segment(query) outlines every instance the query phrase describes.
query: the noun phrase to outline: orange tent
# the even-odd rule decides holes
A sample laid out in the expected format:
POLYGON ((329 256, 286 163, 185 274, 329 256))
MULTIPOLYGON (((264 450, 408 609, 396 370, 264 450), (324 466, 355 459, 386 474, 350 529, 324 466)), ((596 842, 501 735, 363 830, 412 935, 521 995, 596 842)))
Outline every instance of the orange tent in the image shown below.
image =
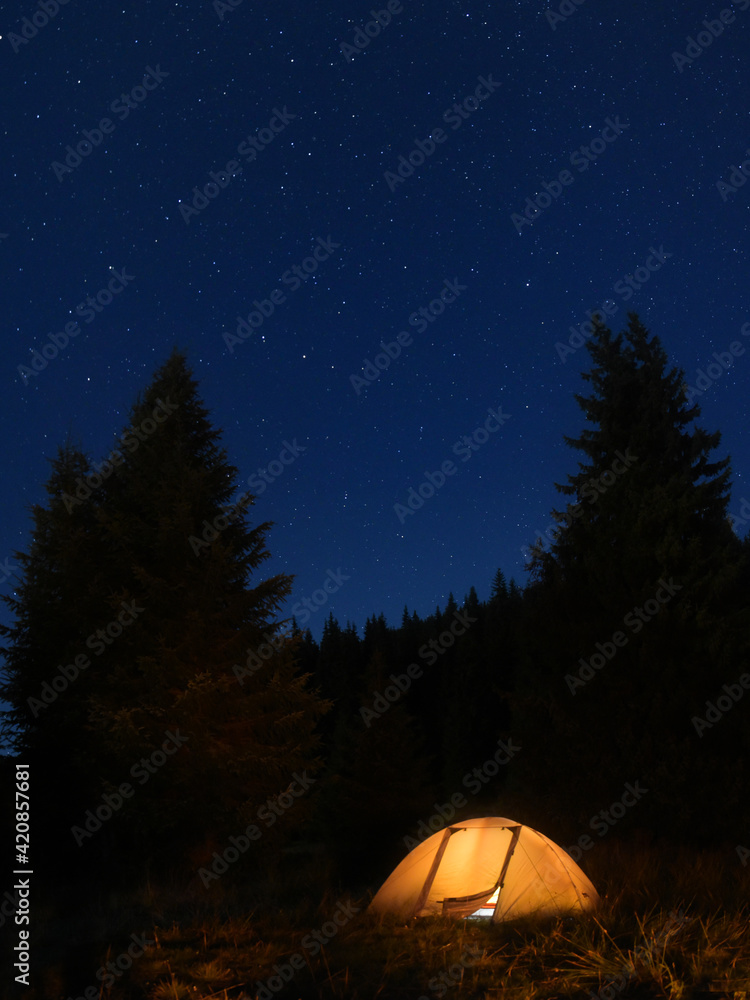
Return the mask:
POLYGON ((507 818, 487 817, 455 823, 436 833, 413 849, 396 868, 372 900, 369 908, 375 912, 394 912, 405 918, 435 914, 465 917, 490 904, 493 922, 531 915, 552 915, 589 911, 597 905, 599 898, 594 886, 568 854, 538 831, 507 818))

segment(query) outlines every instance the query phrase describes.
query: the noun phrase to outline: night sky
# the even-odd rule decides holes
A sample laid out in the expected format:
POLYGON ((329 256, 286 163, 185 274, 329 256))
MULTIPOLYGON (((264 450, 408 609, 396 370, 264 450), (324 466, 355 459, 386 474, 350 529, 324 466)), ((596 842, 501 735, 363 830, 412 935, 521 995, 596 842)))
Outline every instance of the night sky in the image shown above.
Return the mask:
POLYGON ((636 310, 692 384, 716 353, 731 360, 700 398, 703 426, 723 433, 720 455, 732 454, 734 513, 750 493, 747 387, 750 368, 748 245, 750 186, 735 168, 750 158, 750 2, 659 6, 651 2, 467 3, 387 2, 134 4, 124 8, 68 0, 46 24, 38 2, 23 0, 5 7, 1 30, 4 112, 0 238, 4 356, 2 461, 4 501, 0 561, 30 546, 29 505, 43 499, 50 459, 69 432, 96 461, 111 451, 134 401, 175 346, 185 351, 243 489, 259 493, 252 520, 274 520, 263 576, 282 571, 297 575, 286 614, 340 571, 336 592, 313 614, 296 614, 318 639, 329 610, 345 625, 382 612, 397 626, 404 605, 424 616, 474 585, 485 600, 496 569, 525 584, 523 548, 551 523, 550 510, 564 501, 552 485, 577 469, 578 454, 562 442, 584 426, 573 392, 586 392, 587 350, 561 351, 589 311, 611 300, 616 332, 636 310), (20 369, 73 322, 79 331, 41 371, 20 369), (454 469, 418 511, 397 510, 446 462, 454 469))

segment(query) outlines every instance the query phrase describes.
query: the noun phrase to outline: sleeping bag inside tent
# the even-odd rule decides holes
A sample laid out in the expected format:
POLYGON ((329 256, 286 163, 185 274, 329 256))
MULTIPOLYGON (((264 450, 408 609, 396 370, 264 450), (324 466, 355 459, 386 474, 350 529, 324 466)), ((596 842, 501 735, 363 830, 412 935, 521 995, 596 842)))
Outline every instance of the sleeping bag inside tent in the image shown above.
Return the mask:
POLYGON ((397 913, 403 918, 442 914, 460 918, 472 915, 491 901, 491 920, 498 922, 531 915, 546 916, 594 910, 599 900, 596 888, 568 854, 538 831, 507 818, 485 817, 455 823, 436 833, 413 849, 396 868, 371 901, 369 909, 377 913, 397 913))

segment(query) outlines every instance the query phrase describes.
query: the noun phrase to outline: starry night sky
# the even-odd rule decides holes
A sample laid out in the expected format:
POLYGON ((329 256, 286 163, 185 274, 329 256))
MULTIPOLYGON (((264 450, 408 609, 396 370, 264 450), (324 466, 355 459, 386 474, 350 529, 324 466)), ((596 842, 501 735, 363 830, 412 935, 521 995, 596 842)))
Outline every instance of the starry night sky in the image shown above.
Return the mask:
POLYGON ((373 612, 397 626, 404 605, 426 616, 453 591, 459 602, 472 584, 485 600, 497 568, 525 584, 523 552, 563 500, 553 486, 578 466, 562 434, 579 435, 584 419, 574 399, 591 359, 584 348, 561 359, 557 347, 607 299, 618 307, 609 324, 618 331, 636 310, 692 384, 697 373, 738 340, 747 350, 700 397, 705 428, 722 430, 721 455, 732 454, 732 512, 750 492, 747 386, 750 369, 748 247, 750 185, 719 191, 750 150, 750 0, 715 5, 603 2, 554 3, 391 1, 391 20, 353 57, 373 3, 152 3, 125 8, 68 1, 26 41, 21 27, 41 9, 34 0, 20 0, 4 10, 0 82, 5 98, 0 228, 4 341, 2 468, 4 501, 0 561, 30 544, 29 505, 42 499, 50 459, 69 432, 96 461, 111 451, 134 401, 175 346, 185 350, 230 459, 240 470, 238 493, 290 443, 305 449, 259 496, 251 518, 274 521, 263 576, 282 571, 297 575, 286 615, 336 570, 350 577, 306 623, 318 638, 328 611, 361 627, 373 612), (456 470, 414 515, 398 517, 394 508, 447 460, 456 470), (73 320, 81 331, 40 372, 24 376, 18 369, 73 320), (403 331, 401 354, 372 382, 351 380, 403 331), (238 314, 247 319, 255 299, 274 313, 235 344, 238 314), (723 30, 690 61, 681 58, 706 18, 723 30), (473 452, 454 447, 484 425, 491 408, 505 417, 473 452), (105 291, 115 272, 131 278, 106 306, 87 312, 84 300, 105 291), (558 196, 528 225, 517 220, 546 183, 558 196), (187 211, 212 172, 226 172, 205 208, 187 211), (85 129, 98 141, 77 166, 65 149, 83 141, 85 129), (624 280, 639 273, 649 278, 636 292, 624 280))

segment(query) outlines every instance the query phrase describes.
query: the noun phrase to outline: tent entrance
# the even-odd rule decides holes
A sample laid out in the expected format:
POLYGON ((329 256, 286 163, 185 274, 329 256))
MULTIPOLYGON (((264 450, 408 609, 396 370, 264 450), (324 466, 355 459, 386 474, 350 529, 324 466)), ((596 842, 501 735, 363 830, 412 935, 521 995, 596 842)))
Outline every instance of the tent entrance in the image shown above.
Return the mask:
MULTIPOLYGON (((486 907, 492 902, 496 902, 499 894, 499 887, 494 890, 491 888, 479 893, 467 896, 459 897, 447 898, 443 900, 442 909, 443 915, 456 916, 467 915, 467 909, 470 916, 486 915, 473 912, 475 904, 481 904, 482 907, 486 907)), ((494 911, 494 904, 492 909, 488 915, 494 911)))
POLYGON ((500 893, 504 886, 506 875, 517 845, 521 830, 520 824, 509 828, 511 832, 511 838, 506 855, 499 874, 495 882, 487 889, 481 892, 461 897, 452 897, 443 899, 442 914, 469 918, 492 917, 496 909, 500 893))
POLYGON ((495 908, 499 898, 500 887, 498 887, 489 899, 488 899, 475 911, 466 919, 477 918, 491 918, 495 912, 495 908))

